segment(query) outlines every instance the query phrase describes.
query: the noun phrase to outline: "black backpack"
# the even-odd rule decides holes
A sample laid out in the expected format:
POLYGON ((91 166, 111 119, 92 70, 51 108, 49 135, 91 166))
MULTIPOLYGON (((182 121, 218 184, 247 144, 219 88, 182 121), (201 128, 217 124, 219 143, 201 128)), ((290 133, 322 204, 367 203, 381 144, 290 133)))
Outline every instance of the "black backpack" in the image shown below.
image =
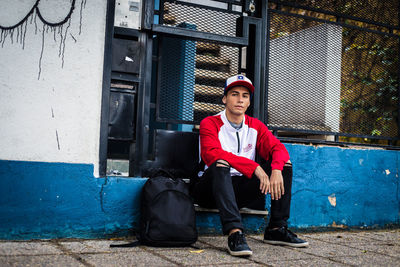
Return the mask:
POLYGON ((153 178, 148 179, 143 188, 141 198, 141 207, 140 230, 138 237, 140 243, 151 246, 173 247, 178 246, 188 246, 196 242, 198 235, 196 225, 195 211, 193 201, 189 194, 189 190, 188 185, 181 179, 158 176, 153 178))
POLYGON ((137 234, 138 241, 126 244, 111 244, 110 247, 133 247, 142 244, 150 246, 163 247, 170 247, 189 246, 197 241, 198 235, 196 225, 195 211, 193 201, 189 194, 189 190, 188 186, 182 179, 176 178, 169 178, 172 176, 166 171, 162 170, 155 174, 163 173, 170 177, 162 176, 158 176, 148 179, 142 189, 140 208, 141 212, 139 231, 137 234))

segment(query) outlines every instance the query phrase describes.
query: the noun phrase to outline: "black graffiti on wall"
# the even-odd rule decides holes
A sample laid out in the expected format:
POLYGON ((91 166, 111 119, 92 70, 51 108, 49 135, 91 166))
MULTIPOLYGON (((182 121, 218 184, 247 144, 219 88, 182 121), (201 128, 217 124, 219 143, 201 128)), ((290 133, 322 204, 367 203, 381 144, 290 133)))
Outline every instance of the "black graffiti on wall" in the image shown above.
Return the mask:
MULTIPOLYGON (((41 51, 39 59, 39 64, 38 79, 40 79, 42 58, 45 45, 45 34, 49 34, 49 32, 53 34, 53 38, 55 42, 59 42, 59 48, 58 57, 61 58, 61 66, 63 69, 64 63, 64 59, 66 40, 69 32, 68 32, 71 25, 71 18, 76 6, 76 0, 70 0, 70 8, 68 13, 64 18, 57 22, 51 22, 44 17, 40 9, 40 4, 41 0, 33 0, 35 1, 32 7, 29 11, 20 21, 13 25, 7 26, 0 24, 0 43, 3 48, 6 40, 10 38, 11 44, 17 43, 22 45, 23 50, 25 47, 25 40, 28 24, 34 24, 35 28, 35 34, 38 34, 38 22, 42 22, 42 42, 41 51), (59 41, 57 41, 57 37, 59 37, 59 41)), ((86 5, 87 0, 80 0, 80 12, 79 35, 81 34, 82 26, 82 13, 86 5)), ((76 42, 76 38, 70 33, 71 38, 76 42)))

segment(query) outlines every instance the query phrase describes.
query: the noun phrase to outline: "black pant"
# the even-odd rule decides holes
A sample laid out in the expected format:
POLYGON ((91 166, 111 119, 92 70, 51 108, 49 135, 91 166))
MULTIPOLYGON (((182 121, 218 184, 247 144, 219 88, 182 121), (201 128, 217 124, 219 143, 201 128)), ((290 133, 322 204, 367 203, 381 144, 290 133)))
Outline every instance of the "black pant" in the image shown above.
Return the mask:
MULTIPOLYGON (((223 229, 223 234, 228 234, 231 229, 238 228, 243 230, 239 208, 248 207, 261 206, 257 203, 265 203, 265 195, 261 193, 259 187, 260 183, 258 178, 254 176, 250 179, 244 176, 235 176, 231 177, 229 168, 225 167, 217 167, 215 162, 204 172, 203 176, 195 180, 192 189, 192 194, 196 203, 203 207, 210 208, 218 208, 223 229)), ((278 200, 271 200, 271 214, 268 228, 272 228, 286 226, 290 213, 291 190, 292 182, 292 167, 290 165, 284 167, 282 172, 284 183, 285 194, 278 200)), ((269 177, 271 174, 271 167, 269 162, 261 166, 269 177)))

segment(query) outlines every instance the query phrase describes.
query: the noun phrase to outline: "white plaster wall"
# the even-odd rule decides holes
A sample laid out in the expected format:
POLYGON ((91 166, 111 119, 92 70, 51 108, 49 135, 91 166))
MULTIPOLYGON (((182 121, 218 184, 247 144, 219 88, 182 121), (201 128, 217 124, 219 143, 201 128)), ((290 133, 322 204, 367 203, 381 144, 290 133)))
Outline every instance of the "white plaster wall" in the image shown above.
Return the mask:
POLYGON ((340 129, 340 105, 341 83, 341 61, 342 55, 341 51, 342 47, 342 27, 334 25, 327 25, 327 55, 326 62, 327 66, 326 75, 326 96, 325 119, 327 126, 329 126, 332 131, 338 132, 340 129))
MULTIPOLYGON (((99 156, 99 138, 104 44, 106 9, 106 1, 86 0, 86 5, 82 12, 82 23, 81 34, 79 34, 80 18, 80 5, 82 0, 77 0, 76 5, 65 41, 64 64, 62 69, 62 60, 59 56, 60 42, 60 35, 56 33, 56 42, 51 31, 42 35, 43 23, 37 18, 37 31, 35 35, 35 23, 28 23, 25 40, 25 46, 22 50, 22 44, 16 42, 17 31, 14 32, 14 43, 12 44, 10 38, 6 38, 3 47, 0 48, 0 160, 16 160, 79 163, 94 163, 95 175, 97 176, 99 156), (39 64, 43 35, 44 37, 44 47, 41 65, 41 75, 38 80, 39 64)), ((0 0, 0 26, 10 26, 22 19, 37 0, 0 0)), ((42 13, 49 21, 55 22, 65 17, 71 4, 71 0, 41 0, 39 5, 42 13)), ((67 23, 63 28, 65 33, 67 23)))
POLYGON ((322 24, 289 35, 271 40, 270 53, 268 101, 268 112, 270 125, 279 127, 287 127, 314 130, 339 131, 340 107, 341 60, 342 30, 341 26, 322 24))

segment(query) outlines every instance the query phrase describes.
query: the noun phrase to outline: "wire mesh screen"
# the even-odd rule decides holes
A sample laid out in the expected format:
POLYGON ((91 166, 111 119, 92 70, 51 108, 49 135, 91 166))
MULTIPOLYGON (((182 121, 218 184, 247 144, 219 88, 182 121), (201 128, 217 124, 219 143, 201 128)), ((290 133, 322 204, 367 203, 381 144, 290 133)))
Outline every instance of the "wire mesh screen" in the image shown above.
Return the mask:
MULTIPOLYGON (((215 43, 189 40, 164 36, 160 37, 159 50, 159 82, 157 98, 157 120, 169 122, 198 123, 207 116, 214 115, 224 109, 222 102, 224 84, 227 78, 239 72, 239 48, 222 45, 215 43)), ((240 15, 205 8, 166 2, 164 6, 163 16, 164 24, 172 26, 213 33, 228 36, 236 36, 236 20, 240 15)))
POLYGON ((160 46, 160 54, 161 58, 160 63, 158 103, 158 119, 164 121, 175 122, 198 123, 207 116, 214 115, 224 109, 224 105, 222 104, 223 90, 226 78, 238 73, 238 65, 239 49, 234 47, 225 46, 214 43, 187 40, 177 38, 163 37, 160 46))
POLYGON ((182 4, 173 3, 169 2, 164 2, 163 13, 163 24, 173 26, 179 25, 181 23, 188 23, 196 25, 198 31, 208 32, 218 34, 229 36, 236 36, 236 19, 240 17, 240 15, 236 13, 232 13, 209 9, 202 7, 190 6, 182 4))
POLYGON ((397 123, 398 95, 398 56, 399 38, 386 36, 378 34, 315 21, 272 12, 270 18, 270 44, 267 107, 268 120, 267 124, 271 127, 293 130, 301 130, 325 132, 335 132, 363 136, 397 137, 398 127, 397 123))
MULTIPOLYGON (((399 1, 397 0, 387 0, 383 1, 373 0, 317 0, 319 1, 311 0, 286 0, 281 2, 287 2, 300 5, 306 7, 310 7, 337 13, 349 16, 377 22, 395 26, 399 26, 399 13, 398 15, 399 1)), ((273 1, 272 2, 278 3, 281 1, 273 1)), ((296 8, 287 8, 290 9, 298 9, 296 8)))
POLYGON ((398 57, 399 39, 394 37, 387 37, 376 34, 343 28, 343 50, 341 105, 341 131, 363 135, 394 137, 398 135, 398 74, 399 66, 398 57))

